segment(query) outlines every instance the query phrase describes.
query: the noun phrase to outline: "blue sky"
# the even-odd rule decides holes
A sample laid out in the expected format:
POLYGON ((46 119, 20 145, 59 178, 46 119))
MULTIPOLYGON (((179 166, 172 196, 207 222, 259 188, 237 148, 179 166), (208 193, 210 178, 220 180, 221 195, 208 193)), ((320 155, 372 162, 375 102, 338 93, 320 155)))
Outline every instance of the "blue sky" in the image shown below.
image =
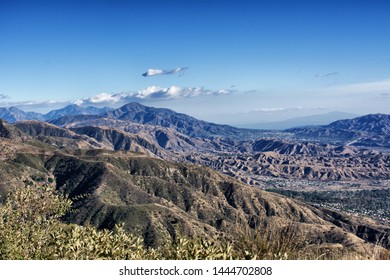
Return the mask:
POLYGON ((107 106, 117 107, 133 100, 150 106, 165 107, 211 121, 235 124, 251 122, 276 121, 294 117, 340 111, 362 114, 371 113, 390 113, 390 1, 210 1, 203 0, 135 1, 116 0, 76 1, 36 1, 0 0, 0 106, 17 106, 23 109, 43 112, 75 102, 82 105, 107 106), (173 70, 184 67, 188 69, 163 75, 142 76, 148 69, 173 70))

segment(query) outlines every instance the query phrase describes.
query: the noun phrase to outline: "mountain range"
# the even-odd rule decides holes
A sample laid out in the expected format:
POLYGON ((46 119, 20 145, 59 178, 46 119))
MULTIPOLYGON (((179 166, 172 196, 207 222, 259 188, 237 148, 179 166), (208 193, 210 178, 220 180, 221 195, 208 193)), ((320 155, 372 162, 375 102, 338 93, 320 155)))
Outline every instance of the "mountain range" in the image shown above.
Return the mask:
MULTIPOLYGON (((282 130, 277 130, 278 124, 267 126, 268 130, 238 128, 226 125, 220 125, 199 120, 188 115, 177 113, 168 109, 148 107, 137 103, 129 103, 117 109, 107 107, 99 108, 90 106, 84 107, 73 104, 60 109, 51 111, 46 114, 41 114, 33 112, 25 112, 15 107, 5 108, 0 108, 0 118, 10 123, 28 120, 32 120, 50 122, 59 126, 71 126, 104 125, 122 128, 127 125, 130 130, 128 123, 134 123, 169 128, 173 128, 175 131, 191 137, 212 138, 219 137, 239 139, 278 138, 286 139, 290 137, 301 140, 311 140, 332 143, 344 144, 349 141, 353 145, 385 147, 390 147, 388 132, 389 126, 388 115, 380 114, 374 114, 350 119, 351 114, 335 113, 330 113, 331 119, 341 116, 348 117, 348 119, 338 120, 327 125, 315 126, 307 126, 310 124, 307 118, 300 118, 298 123, 306 122, 306 126, 301 127, 282 130)), ((311 119, 318 119, 314 115, 311 119)))
POLYGON ((364 254, 371 250, 375 244, 380 242, 385 248, 390 246, 390 226, 365 217, 356 217, 291 199, 284 196, 263 191, 271 179, 282 179, 291 182, 311 181, 323 187, 322 182, 331 183, 386 181, 390 180, 390 155, 386 141, 389 136, 389 115, 380 114, 363 116, 350 120, 340 120, 325 126, 299 128, 280 131, 251 130, 210 123, 167 109, 154 108, 135 103, 131 103, 116 109, 103 108, 100 112, 96 108, 82 109, 76 104, 41 116, 47 122, 33 118, 38 116, 11 108, 3 115, 9 117, 10 123, 0 120, 0 192, 3 198, 12 187, 21 187, 32 182, 42 183, 54 181, 59 191, 75 198, 74 209, 64 220, 69 223, 91 224, 98 228, 112 228, 117 223, 124 223, 127 230, 142 236, 148 246, 157 246, 182 234, 193 237, 213 237, 222 235, 231 239, 261 227, 281 229, 292 222, 307 243, 351 250, 364 254))
MULTIPOLYGON (((77 198, 74 203, 74 209, 64 218, 65 222, 111 229, 118 223, 124 223, 125 229, 142 236, 147 246, 159 246, 168 240, 173 239, 180 235, 195 237, 212 238, 221 237, 234 240, 236 236, 242 236, 261 227, 280 230, 293 223, 297 235, 305 237, 305 242, 314 246, 320 244, 329 250, 336 248, 362 255, 372 252, 375 243, 381 241, 383 246, 389 246, 390 227, 365 218, 354 218, 341 213, 316 207, 276 194, 265 192, 203 166, 186 163, 176 163, 142 153, 121 150, 115 151, 94 147, 66 149, 59 148, 40 140, 39 136, 48 135, 36 128, 30 130, 30 136, 20 131, 18 127, 0 121, 0 130, 1 170, 0 193, 4 194, 14 187, 19 187, 33 182, 42 183, 54 181, 59 192, 65 193, 71 198, 77 198)), ((68 131, 49 126, 47 130, 56 129, 58 137, 80 141, 84 141, 68 131)))
POLYGON ((340 120, 333 122, 329 125, 313 127, 293 128, 284 131, 292 133, 299 139, 318 140, 324 142, 335 142, 358 146, 377 147, 390 148, 390 115, 382 114, 371 114, 352 119, 346 120, 340 120))
POLYGON ((0 118, 10 123, 27 120, 45 121, 58 125, 65 125, 74 122, 78 122, 86 120, 93 123, 99 122, 106 119, 144 124, 165 127, 172 127, 177 131, 189 136, 202 137, 218 136, 231 137, 237 137, 237 134, 251 134, 252 130, 244 129, 240 129, 226 125, 220 125, 199 120, 188 115, 177 113, 169 109, 148 107, 134 102, 125 105, 117 109, 113 109, 108 107, 101 108, 91 107, 83 107, 73 104, 60 109, 51 111, 46 114, 42 114, 31 112, 25 112, 15 107, 5 108, 0 108, 0 118))
POLYGON ((107 107, 99 108, 91 106, 85 107, 80 106, 73 104, 60 109, 51 111, 46 114, 37 113, 33 112, 25 112, 15 107, 6 108, 4 107, 0 107, 0 118, 10 123, 27 120, 47 121, 51 120, 65 116, 76 115, 87 115, 102 114, 109 111, 114 109, 107 107))
MULTIPOLYGON (((390 149, 389 122, 389 115, 380 114, 363 116, 350 120, 340 120, 325 126, 307 127, 276 131, 240 129, 229 126, 210 123, 167 109, 149 107, 136 103, 130 103, 117 109, 109 110, 99 115, 65 115, 69 113, 80 112, 87 113, 78 106, 69 106, 50 114, 50 116, 62 116, 46 123, 38 121, 20 121, 15 123, 15 127, 27 134, 56 147, 68 148, 73 147, 136 151, 160 158, 181 162, 197 163, 211 167, 218 171, 229 175, 249 184, 262 186, 262 176, 271 176, 275 178, 322 180, 372 179, 376 178, 389 179, 389 156, 378 151, 364 150, 375 148, 390 149)), ((96 108, 87 110, 96 112, 96 108)))

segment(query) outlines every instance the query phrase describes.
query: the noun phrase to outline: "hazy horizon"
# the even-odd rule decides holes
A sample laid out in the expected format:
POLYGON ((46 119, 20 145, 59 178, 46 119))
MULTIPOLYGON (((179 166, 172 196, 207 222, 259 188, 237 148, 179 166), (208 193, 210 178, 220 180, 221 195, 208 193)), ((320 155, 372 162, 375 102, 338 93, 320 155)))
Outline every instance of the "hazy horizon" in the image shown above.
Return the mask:
POLYGON ((319 115, 337 111, 360 115, 372 113, 390 114, 390 19, 387 14, 390 4, 384 1, 328 1, 324 2, 288 1, 267 2, 263 1, 152 1, 24 1, 6 1, 0 1, 0 107, 15 106, 24 110, 44 113, 70 104, 117 107, 132 101, 148 106, 169 108, 210 122, 234 124, 273 122, 313 115, 319 115))

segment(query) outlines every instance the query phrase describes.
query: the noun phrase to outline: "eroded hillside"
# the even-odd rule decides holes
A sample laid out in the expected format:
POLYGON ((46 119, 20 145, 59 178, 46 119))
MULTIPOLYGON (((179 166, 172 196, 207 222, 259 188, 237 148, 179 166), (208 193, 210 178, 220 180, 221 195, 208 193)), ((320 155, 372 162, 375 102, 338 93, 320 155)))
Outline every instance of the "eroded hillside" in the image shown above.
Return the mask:
POLYGON ((113 228, 115 224, 123 222, 126 229, 143 237, 147 245, 157 246, 182 234, 190 237, 223 238, 234 240, 236 236, 242 236, 260 228, 282 228, 293 223, 301 236, 305 236, 305 242, 312 244, 334 244, 365 254, 380 238, 387 247, 390 228, 370 220, 359 220, 333 211, 325 210, 275 194, 265 192, 249 186, 206 167, 196 165, 170 162, 127 151, 91 150, 62 151, 55 149, 37 148, 29 143, 20 143, 9 139, 1 138, 2 145, 10 148, 13 152, 2 153, 1 170, 3 180, 0 184, 3 194, 13 186, 22 187, 32 181, 44 182, 53 181, 60 192, 69 194, 71 198, 76 198, 73 211, 66 216, 66 221, 83 225, 91 224, 98 228, 113 228))

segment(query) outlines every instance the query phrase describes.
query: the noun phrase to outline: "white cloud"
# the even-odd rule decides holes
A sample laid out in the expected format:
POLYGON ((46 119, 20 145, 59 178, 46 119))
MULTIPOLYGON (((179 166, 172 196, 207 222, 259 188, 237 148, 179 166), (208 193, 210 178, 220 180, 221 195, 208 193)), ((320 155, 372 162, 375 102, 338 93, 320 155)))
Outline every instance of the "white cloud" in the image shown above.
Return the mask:
POLYGON ((143 72, 142 76, 147 77, 159 75, 168 75, 172 74, 181 73, 185 71, 189 67, 181 67, 171 70, 152 69, 148 69, 144 74, 143 72))
MULTIPOLYGON (((54 100, 34 101, 17 101, 13 102, 5 101, 0 101, 0 106, 10 107, 14 106, 25 109, 34 108, 43 108, 64 106, 72 103, 81 106, 102 106, 118 104, 122 104, 130 102, 145 100, 161 100, 168 99, 191 98, 201 96, 208 96, 227 95, 235 91, 232 90, 209 90, 202 87, 181 87, 172 85, 174 86, 165 88, 156 86, 150 86, 143 90, 118 93, 101 93, 91 97, 82 98, 75 101, 54 100)), ((6 95, 2 99, 8 98, 6 95)))
POLYGON ((184 98, 192 98, 200 96, 210 96, 227 95, 236 91, 233 90, 227 90, 223 89, 219 90, 211 90, 200 87, 181 87, 172 85, 174 86, 164 88, 156 86, 150 86, 142 90, 117 93, 101 93, 91 97, 88 97, 76 100, 54 100, 32 101, 17 101, 13 102, 2 100, 0 98, 0 107, 9 107, 14 106, 24 110, 32 110, 45 111, 48 109, 59 108, 71 104, 75 104, 81 106, 113 106, 117 105, 119 106, 130 102, 134 102, 158 100, 168 100, 184 98))
POLYGON ((94 104, 103 103, 115 103, 119 102, 121 98, 120 97, 119 95, 115 95, 107 93, 102 93, 95 96, 78 100, 73 103, 79 105, 80 105, 84 103, 84 100, 94 104))
POLYGON ((7 99, 10 97, 4 94, 0 94, 0 100, 3 99, 7 99))
POLYGON ((89 105, 106 103, 109 104, 122 103, 140 100, 164 99, 168 99, 189 98, 200 96, 223 95, 229 94, 233 91, 221 89, 216 91, 204 89, 203 87, 179 87, 174 85, 166 88, 155 86, 150 86, 145 89, 138 91, 133 91, 121 93, 102 93, 92 97, 83 98, 76 101, 73 103, 80 105, 89 105))
POLYGON ((166 71, 158 69, 149 69, 143 74, 142 75, 146 77, 148 76, 152 76, 164 74, 165 71, 166 73, 166 71))

